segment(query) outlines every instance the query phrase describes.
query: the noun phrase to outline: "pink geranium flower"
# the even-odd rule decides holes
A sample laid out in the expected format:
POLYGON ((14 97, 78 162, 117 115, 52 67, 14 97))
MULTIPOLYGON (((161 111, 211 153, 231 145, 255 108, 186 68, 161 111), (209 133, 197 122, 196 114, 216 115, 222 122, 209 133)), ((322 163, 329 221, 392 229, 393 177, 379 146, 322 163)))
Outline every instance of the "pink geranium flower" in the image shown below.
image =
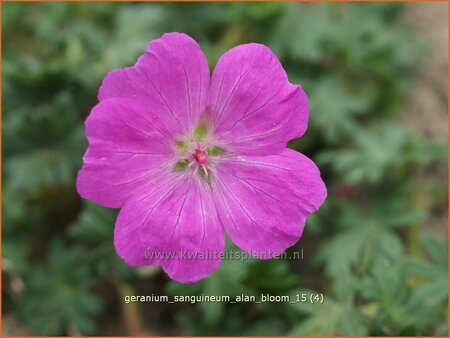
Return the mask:
POLYGON ((260 258, 271 258, 296 243, 301 236, 307 216, 319 208, 326 197, 326 189, 315 164, 305 156, 285 147, 288 141, 303 135, 307 129, 308 115, 307 97, 300 86, 290 84, 286 74, 276 56, 264 45, 252 43, 238 46, 228 51, 219 59, 211 78, 207 61, 198 44, 186 34, 169 33, 151 42, 147 50, 132 67, 112 71, 105 78, 98 94, 99 101, 86 120, 86 133, 89 143, 77 181, 77 189, 81 196, 106 207, 121 208, 115 227, 114 242, 118 254, 128 264, 134 266, 157 264, 173 279, 180 282, 194 282, 206 277, 218 268, 225 243, 225 231, 238 247, 260 258))

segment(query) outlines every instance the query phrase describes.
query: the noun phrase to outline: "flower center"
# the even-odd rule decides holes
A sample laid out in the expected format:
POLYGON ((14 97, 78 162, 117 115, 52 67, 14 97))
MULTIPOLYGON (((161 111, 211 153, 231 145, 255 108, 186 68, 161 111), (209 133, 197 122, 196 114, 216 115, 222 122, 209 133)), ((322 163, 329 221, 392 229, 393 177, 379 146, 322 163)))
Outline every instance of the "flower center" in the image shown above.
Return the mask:
POLYGON ((204 151, 200 149, 196 149, 193 155, 193 156, 197 161, 200 165, 203 165, 207 163, 207 157, 204 151))
POLYGON ((210 172, 214 172, 214 168, 216 164, 220 159, 225 151, 225 150, 215 144, 214 139, 207 128, 206 121, 203 120, 196 129, 184 137, 177 140, 174 145, 175 154, 177 161, 174 168, 175 171, 185 171, 200 175, 202 177, 208 182, 210 180, 209 176, 210 172))
POLYGON ((193 141, 195 142, 180 143, 176 149, 176 155, 178 159, 174 168, 175 171, 193 171, 196 175, 197 173, 205 178, 209 176, 209 172, 214 169, 215 165, 225 151, 220 147, 202 144, 198 141, 193 141))

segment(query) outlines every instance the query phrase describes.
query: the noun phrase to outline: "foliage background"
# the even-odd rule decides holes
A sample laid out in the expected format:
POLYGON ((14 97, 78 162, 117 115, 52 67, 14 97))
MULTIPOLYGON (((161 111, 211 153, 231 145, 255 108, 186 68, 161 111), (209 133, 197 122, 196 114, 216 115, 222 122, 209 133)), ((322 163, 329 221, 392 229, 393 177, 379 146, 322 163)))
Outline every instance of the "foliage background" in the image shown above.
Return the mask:
MULTIPOLYGON (((196 335, 238 334, 253 335, 447 335, 448 261, 446 237, 428 229, 433 213, 447 210, 447 177, 438 173, 447 169, 447 140, 426 139, 405 125, 406 101, 419 64, 426 62, 430 47, 401 18, 406 5, 393 3, 335 4, 253 3, 165 4, 109 3, 2 3, 2 10, 2 102, 3 201, 2 206, 2 302, 4 334, 71 335, 183 334, 196 335), (148 42, 166 31, 183 31, 195 37, 205 52, 212 67, 223 52, 237 44, 252 41, 264 42, 278 54, 292 81, 301 83, 309 95, 311 106, 310 126, 306 136, 290 143, 291 147, 312 157, 319 165, 329 190, 329 197, 322 209, 309 219, 302 241, 289 251, 304 249, 305 259, 298 261, 224 261, 221 268, 209 278, 194 285, 183 285, 172 282, 156 267, 133 269, 123 264, 113 251, 112 236, 116 211, 100 207, 79 198, 74 187, 74 179, 86 146, 82 123, 96 102, 97 89, 107 71, 133 64, 148 42), (324 293, 324 305, 300 304, 124 304, 123 295, 254 294, 292 295, 305 291, 324 293)), ((446 218, 433 230, 446 235, 446 218)))

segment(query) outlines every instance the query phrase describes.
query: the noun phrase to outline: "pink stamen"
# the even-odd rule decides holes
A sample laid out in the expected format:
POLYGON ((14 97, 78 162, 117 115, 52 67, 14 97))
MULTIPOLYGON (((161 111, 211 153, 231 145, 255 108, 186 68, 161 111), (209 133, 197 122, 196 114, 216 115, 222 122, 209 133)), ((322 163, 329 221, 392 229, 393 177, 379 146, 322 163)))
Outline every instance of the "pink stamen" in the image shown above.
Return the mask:
POLYGON ((199 149, 196 149, 194 154, 193 155, 196 160, 202 165, 206 164, 207 162, 207 158, 203 151, 199 149))

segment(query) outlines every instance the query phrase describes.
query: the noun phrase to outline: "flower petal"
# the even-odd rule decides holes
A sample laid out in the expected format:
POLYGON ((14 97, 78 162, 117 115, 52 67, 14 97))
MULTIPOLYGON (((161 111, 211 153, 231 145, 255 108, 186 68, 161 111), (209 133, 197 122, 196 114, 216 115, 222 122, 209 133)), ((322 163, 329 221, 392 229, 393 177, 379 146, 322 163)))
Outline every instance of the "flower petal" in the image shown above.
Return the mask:
POLYGON ((226 160, 218 165, 215 177, 215 200, 221 220, 232 241, 242 249, 260 258, 270 258, 280 253, 297 242, 301 236, 306 218, 310 214, 319 208, 326 196, 326 189, 316 165, 305 156, 290 149, 286 149, 277 155, 263 156, 238 156, 226 160))
POLYGON ((290 84, 286 74, 279 61, 269 48, 259 44, 252 43, 238 46, 225 53, 219 60, 214 70, 208 95, 206 115, 215 132, 215 138, 227 144, 229 149, 242 154, 269 154, 278 152, 285 148, 288 141, 303 135, 307 128, 308 116, 308 105, 306 95, 300 86, 290 84))
POLYGON ((117 252, 127 264, 138 265, 159 264, 170 277, 178 282, 187 283, 195 282, 206 277, 216 270, 220 264, 220 256, 224 248, 224 235, 211 194, 209 186, 196 176, 189 175, 171 174, 147 191, 143 190, 136 194, 125 203, 116 222, 115 235, 115 244, 117 252))
POLYGON ((77 189, 81 196, 108 207, 120 207, 125 200, 140 186, 158 173, 167 170, 173 155, 173 150, 170 139, 160 120, 145 107, 138 102, 133 100, 116 98, 103 101, 94 107, 85 124, 89 145, 83 159, 84 163, 77 177, 77 189))
POLYGON ((105 78, 99 91, 99 100, 115 97, 121 97, 132 98, 143 102, 151 107, 155 105, 160 109, 156 112, 163 120, 172 132, 184 135, 193 126, 197 126, 201 114, 204 110, 210 75, 206 58, 197 43, 188 35, 180 33, 166 33, 160 39, 152 40, 146 51, 139 59, 135 66, 112 71, 105 78))

